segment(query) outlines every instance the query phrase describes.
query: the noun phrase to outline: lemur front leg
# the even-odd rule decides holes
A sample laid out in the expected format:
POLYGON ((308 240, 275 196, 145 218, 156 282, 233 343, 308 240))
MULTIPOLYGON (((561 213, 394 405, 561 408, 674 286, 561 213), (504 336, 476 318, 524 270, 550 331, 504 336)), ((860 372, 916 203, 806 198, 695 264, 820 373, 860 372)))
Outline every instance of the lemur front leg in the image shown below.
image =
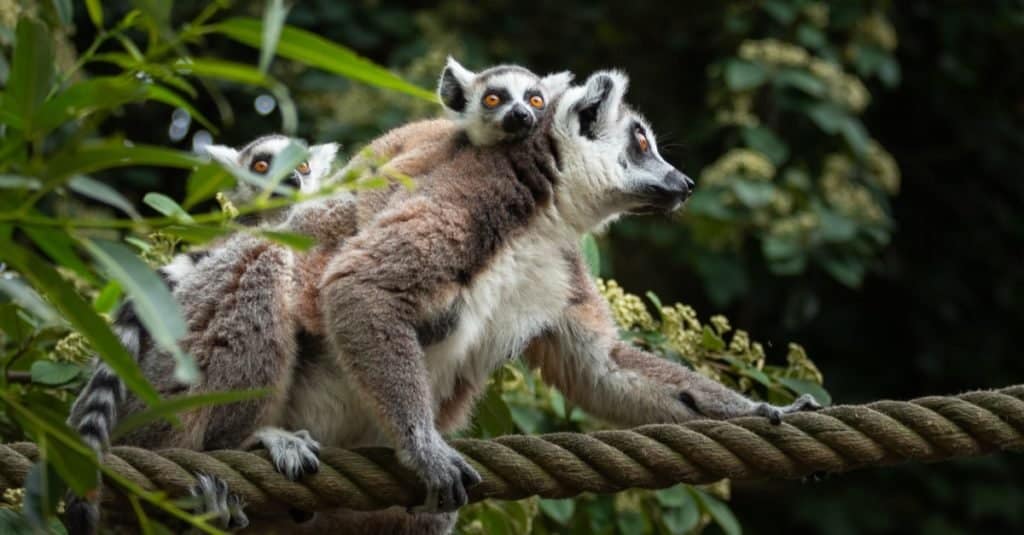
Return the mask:
POLYGON ((443 512, 454 511, 468 502, 467 488, 482 481, 479 475, 442 437, 436 426, 432 394, 423 350, 414 327, 422 301, 437 293, 446 283, 443 262, 455 255, 458 239, 449 239, 459 223, 445 208, 425 201, 414 202, 380 216, 372 227, 349 240, 327 269, 321 285, 321 305, 330 346, 346 373, 375 410, 382 428, 390 438, 401 462, 416 472, 426 485, 427 495, 424 505, 413 509, 418 512, 443 512))
POLYGON ((567 397, 594 415, 620 425, 634 425, 665 422, 679 422, 699 418, 723 419, 740 416, 763 416, 778 424, 785 413, 821 408, 810 395, 801 396, 791 405, 777 406, 752 400, 711 379, 680 365, 634 347, 618 339, 616 328, 605 303, 589 279, 584 276, 579 278, 582 287, 557 327, 532 343, 526 355, 531 366, 540 368, 543 377, 564 392, 567 397))

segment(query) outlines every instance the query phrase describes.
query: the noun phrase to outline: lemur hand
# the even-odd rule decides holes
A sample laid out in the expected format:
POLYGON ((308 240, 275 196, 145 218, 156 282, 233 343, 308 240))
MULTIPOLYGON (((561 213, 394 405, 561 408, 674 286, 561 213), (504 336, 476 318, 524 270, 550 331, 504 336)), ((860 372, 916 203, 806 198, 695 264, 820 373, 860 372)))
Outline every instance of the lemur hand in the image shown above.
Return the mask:
POLYGON ((777 425, 781 423, 782 415, 802 411, 812 411, 821 409, 823 407, 809 394, 803 394, 796 399, 793 403, 783 406, 775 406, 764 402, 758 403, 755 409, 755 414, 759 416, 763 416, 769 419, 772 424, 777 425))
POLYGON ((427 437, 418 444, 414 444, 408 450, 400 452, 400 460, 415 471, 425 483, 427 492, 424 505, 411 508, 411 512, 428 512, 433 513, 454 511, 469 502, 467 489, 481 482, 482 478, 477 472, 457 451, 447 444, 436 430, 431 429, 427 437))

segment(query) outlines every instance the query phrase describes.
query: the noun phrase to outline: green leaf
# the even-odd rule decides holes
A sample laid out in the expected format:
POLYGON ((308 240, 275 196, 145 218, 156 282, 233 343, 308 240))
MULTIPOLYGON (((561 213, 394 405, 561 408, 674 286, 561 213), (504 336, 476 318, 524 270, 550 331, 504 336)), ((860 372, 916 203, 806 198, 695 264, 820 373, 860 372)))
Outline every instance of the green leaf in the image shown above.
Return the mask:
POLYGON ((794 392, 798 395, 809 394, 813 396, 820 405, 827 406, 831 405, 832 401, 831 397, 827 391, 820 385, 811 381, 801 379, 785 377, 779 377, 778 382, 782 384, 794 392))
POLYGON ((266 5, 266 9, 264 13, 259 65, 259 71, 266 73, 274 56, 281 33, 284 22, 287 16, 288 10, 284 5, 282 0, 269 0, 266 5))
POLYGON ((854 153, 859 156, 865 156, 869 147, 870 139, 866 129, 861 121, 852 117, 848 117, 840 126, 840 132, 854 153))
POLYGON ((103 28, 103 18, 102 3, 98 0, 85 0, 86 7, 90 18, 94 25, 99 29, 103 28))
POLYGON ((827 90, 826 84, 820 79, 806 71, 797 69, 783 69, 776 73, 773 79, 775 84, 779 86, 789 86, 800 90, 812 96, 821 97, 825 95, 827 90))
POLYGON ((512 419, 518 429, 522 432, 528 434, 535 434, 543 430, 545 419, 545 415, 541 410, 531 407, 510 404, 508 407, 512 419))
POLYGON ((735 180, 731 182, 731 189, 735 193, 738 200, 745 206, 749 208, 756 208, 768 205, 774 197, 775 193, 775 187, 771 182, 763 181, 739 180, 735 180))
POLYGON ((508 406, 502 397, 502 393, 499 380, 491 380, 485 395, 479 404, 473 421, 474 427, 480 431, 482 438, 490 438, 510 434, 517 430, 508 406))
POLYGON ((249 65, 212 58, 188 58, 179 60, 174 63, 174 70, 181 74, 213 78, 248 85, 252 85, 271 88, 276 82, 265 73, 249 65))
POLYGON ((665 510, 662 515, 662 520, 669 532, 673 535, 682 535, 689 533, 695 529, 700 519, 700 512, 697 502, 690 498, 688 501, 679 507, 665 510))
POLYGON ((838 133, 843 126, 849 119, 849 115, 842 108, 830 103, 818 103, 808 108, 807 113, 815 124, 823 131, 830 134, 838 133))
MULTIPOLYGON (((278 55, 381 88, 396 90, 434 103, 437 99, 433 92, 412 84, 368 60, 359 56, 353 51, 310 32, 289 26, 284 26, 277 49, 278 55)), ((239 17, 230 19, 216 26, 216 30, 239 42, 254 47, 261 46, 263 39, 262 22, 256 19, 239 17)))
POLYGON ((99 353, 102 359, 114 370, 124 383, 147 404, 156 403, 160 398, 144 377, 138 365, 121 344, 108 325, 47 262, 15 243, 8 240, 1 240, 0 245, 0 258, 4 259, 36 287, 45 293, 49 300, 76 330, 82 334, 99 353))
POLYGON ((667 508, 673 508, 680 507, 689 502, 693 501, 685 485, 677 485, 666 489, 658 490, 654 492, 656 499, 661 506, 667 508))
POLYGON ((46 184, 58 183, 74 175, 90 173, 101 170, 120 167, 145 166, 155 166, 190 169, 206 162, 189 153, 160 147, 141 145, 129 145, 109 143, 92 145, 75 146, 73 150, 65 150, 49 162, 46 184))
POLYGON ((575 499, 541 499, 539 502, 539 507, 542 512, 561 526, 568 526, 575 512, 575 499))
POLYGON ((759 64, 744 60, 732 59, 726 62, 724 69, 725 82, 729 89, 736 91, 746 91, 757 87, 764 83, 767 78, 767 72, 765 68, 759 64))
POLYGON ((18 189, 37 190, 41 187, 41 183, 38 179, 14 175, 0 175, 0 189, 18 189))
POLYGON ((177 341, 185 335, 186 329, 179 306, 158 275, 154 272, 129 249, 119 243, 103 240, 82 239, 81 244, 109 273, 113 279, 117 280, 125 292, 132 300, 132 304, 140 320, 158 346, 171 353, 176 361, 175 378, 186 383, 194 383, 198 377, 198 371, 194 361, 178 347, 177 341))
POLYGON ((186 184, 186 197, 182 204, 183 208, 188 209, 205 200, 214 198, 217 192, 227 190, 233 187, 235 182, 231 174, 218 164, 202 165, 188 177, 186 184))
MULTIPOLYGON (((66 487, 51 463, 41 459, 31 466, 25 480, 25 491, 22 511, 29 522, 38 533, 45 533, 47 519, 56 515, 58 505, 66 487)), ((41 456, 45 453, 50 453, 46 447, 48 444, 44 441, 41 448, 41 456)))
POLYGON ((714 522, 717 523, 726 535, 742 535, 742 530, 740 524, 726 504, 710 494, 697 490, 693 490, 695 499, 700 503, 702 510, 711 516, 714 522))
POLYGON ((5 294, 22 309, 27 311, 47 324, 52 325, 59 325, 64 324, 64 320, 34 289, 23 282, 21 278, 0 277, 0 292, 5 294))
POLYGON ((122 292, 120 285, 115 281, 109 281, 97 295, 93 302, 93 307, 98 313, 107 314, 111 313, 117 304, 122 292))
POLYGON ((649 533, 650 531, 647 520, 640 510, 624 510, 617 513, 616 520, 617 526, 620 532, 628 534, 649 533))
POLYGON ((856 236, 858 228, 857 223, 853 220, 831 210, 820 208, 815 210, 820 222, 820 230, 822 240, 829 243, 839 243, 851 240, 856 236))
POLYGON ((293 173, 295 169, 299 164, 308 159, 309 155, 307 148, 300 144, 294 141, 289 141, 288 145, 274 156, 270 167, 264 175, 264 181, 262 197, 266 198, 274 191, 283 179, 287 176, 293 173))
POLYGON ((259 230, 257 234, 270 240, 284 245, 299 251, 307 251, 316 244, 316 240, 309 236, 302 234, 290 232, 265 230, 259 230))
POLYGON ((111 440, 115 441, 129 433, 133 430, 153 422, 166 419, 171 416, 194 409, 202 407, 209 407, 234 403, 260 398, 269 394, 269 390, 263 389, 255 389, 251 390, 238 390, 206 393, 169 398, 158 403, 143 411, 133 413, 121 419, 112 433, 111 440))
POLYGON ((181 222, 192 223, 193 219, 186 211, 173 200, 165 195, 159 193, 151 192, 144 195, 143 202, 155 210, 163 215, 177 220, 181 222))
POLYGON ((183 109, 189 113, 191 117, 215 134, 220 130, 208 119, 203 115, 188 101, 169 89, 160 85, 150 83, 144 85, 145 91, 145 96, 150 99, 183 109))
POLYGON ((591 276, 596 277, 600 276, 601 266, 601 260, 600 251, 596 239, 589 233, 584 235, 581 241, 581 250, 585 264, 591 276))
POLYGON ((53 39, 46 27, 42 22, 29 17, 20 17, 17 24, 11 73, 7 83, 3 105, 8 112, 21 118, 21 128, 32 134, 34 129, 34 116, 50 91, 54 78, 54 70, 53 39))
POLYGON ((85 176, 80 175, 72 178, 68 183, 68 187, 73 191, 82 195, 101 202, 113 207, 117 208, 128 215, 135 220, 142 218, 131 203, 123 195, 113 188, 104 183, 85 176))
POLYGON ((746 127, 742 131, 743 140, 747 146, 754 150, 764 154, 777 166, 783 164, 788 156, 789 150, 787 145, 777 136, 771 130, 761 127, 746 127))
POLYGON ((864 277, 865 267, 863 263, 858 259, 854 257, 828 255, 830 256, 822 256, 818 260, 822 267, 834 278, 846 286, 853 288, 859 287, 864 277))
POLYGON ((73 7, 70 0, 52 0, 55 11, 61 24, 66 26, 72 24, 73 20, 73 7))
POLYGON ((52 386, 56 386, 65 384, 76 378, 82 370, 80 366, 74 363, 40 360, 33 363, 30 369, 32 381, 36 383, 52 386))
POLYGON ((97 111, 113 109, 127 103, 144 100, 146 95, 145 85, 134 79, 123 77, 99 77, 76 83, 46 102, 39 110, 35 122, 38 133, 46 133, 73 119, 80 119, 97 111))
POLYGON ((767 12, 780 23, 787 25, 794 21, 798 14, 795 3, 785 0, 765 0, 761 5, 762 9, 767 12))
POLYGON ((762 241, 762 252, 767 259, 771 261, 791 258, 802 254, 803 250, 798 241, 792 238, 773 235, 767 235, 762 241))
POLYGON ((711 351, 721 351, 725 349, 726 345, 723 339, 708 326, 704 325, 702 333, 702 345, 707 349, 711 351))
POLYGON ((230 233, 235 229, 218 225, 171 225, 160 229, 165 233, 182 239, 192 244, 203 244, 230 233))
POLYGON ((94 285, 99 285, 99 280, 90 268, 83 262, 74 249, 74 243, 71 237, 62 229, 58 228, 25 226, 21 229, 31 238, 33 242, 51 258, 63 266, 70 269, 85 280, 94 285))

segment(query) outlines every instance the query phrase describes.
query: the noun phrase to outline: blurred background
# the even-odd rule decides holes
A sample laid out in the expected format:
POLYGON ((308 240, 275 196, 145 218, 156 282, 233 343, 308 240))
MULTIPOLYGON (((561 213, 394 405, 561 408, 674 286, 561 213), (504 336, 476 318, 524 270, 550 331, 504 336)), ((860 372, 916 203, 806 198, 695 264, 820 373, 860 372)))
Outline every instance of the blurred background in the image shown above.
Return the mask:
MULTIPOLYGON (((665 303, 686 302, 704 318, 720 313, 760 342, 769 365, 785 362, 790 341, 801 344, 824 377, 824 386, 836 403, 857 403, 1003 386, 1024 381, 1020 334, 1024 323, 1024 82, 1024 1, 1012 0, 982 2, 745 0, 611 3, 575 0, 531 4, 498 0, 411 5, 373 1, 306 1, 293 5, 285 21, 347 47, 417 85, 432 90, 448 53, 473 70, 497 63, 519 63, 541 73, 569 69, 581 80, 597 69, 617 67, 631 76, 628 100, 652 122, 663 156, 697 181, 699 191, 679 218, 630 218, 597 238, 600 274, 634 295, 652 291, 665 303)), ((972 461, 875 469, 808 482, 735 483, 728 494, 732 513, 747 534, 1024 533, 1024 458, 1004 455, 972 461)), ((236 144, 282 128, 282 106, 294 106, 296 134, 313 142, 340 141, 348 155, 379 134, 410 119, 438 115, 437 104, 350 80, 294 61, 277 59, 268 71, 287 89, 284 94, 245 84, 217 84, 199 91, 191 104, 222 127, 215 136, 197 122, 174 122, 171 107, 131 105, 102 123, 101 134, 188 151, 197 141, 236 144)), ((539 532, 674 533, 679 525, 646 512, 638 519, 600 520, 600 507, 570 509, 547 503, 534 527, 539 532)), ((132 168, 96 174, 134 201, 150 190, 181 199, 187 191, 180 170, 132 168)), ((98 33, 86 10, 76 3, 70 23, 58 36, 58 57, 87 49, 98 33)), ((260 50, 211 34, 191 46, 194 52, 254 65, 260 50)), ((171 24, 192 20, 208 3, 182 0, 173 4, 171 24)), ((217 15, 264 16, 263 3, 240 3, 217 15)), ((103 2, 105 20, 116 21, 134 6, 103 2)), ((9 29, 20 4, 0 0, 0 17, 9 29)), ((117 69, 100 63, 88 67, 93 76, 117 69)), ((619 511, 630 508, 620 500, 600 506, 619 511)), ((706 532, 731 529, 712 521, 706 532)), ((29 2, 20 9, 48 9, 29 2)), ((486 523, 462 527, 477 532, 486 523)))

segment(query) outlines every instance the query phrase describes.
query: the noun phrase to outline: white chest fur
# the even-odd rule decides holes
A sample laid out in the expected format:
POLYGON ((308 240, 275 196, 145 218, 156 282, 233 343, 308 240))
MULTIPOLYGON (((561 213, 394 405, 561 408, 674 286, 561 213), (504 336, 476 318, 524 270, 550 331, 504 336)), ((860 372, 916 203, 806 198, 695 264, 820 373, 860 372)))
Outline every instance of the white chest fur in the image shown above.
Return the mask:
POLYGON ((426 348, 426 364, 430 375, 435 407, 450 396, 458 379, 482 386, 492 372, 506 360, 518 356, 528 341, 550 325, 565 307, 571 292, 572 277, 567 253, 573 250, 575 237, 564 230, 541 221, 506 245, 458 296, 458 320, 452 333, 442 341, 426 348))

